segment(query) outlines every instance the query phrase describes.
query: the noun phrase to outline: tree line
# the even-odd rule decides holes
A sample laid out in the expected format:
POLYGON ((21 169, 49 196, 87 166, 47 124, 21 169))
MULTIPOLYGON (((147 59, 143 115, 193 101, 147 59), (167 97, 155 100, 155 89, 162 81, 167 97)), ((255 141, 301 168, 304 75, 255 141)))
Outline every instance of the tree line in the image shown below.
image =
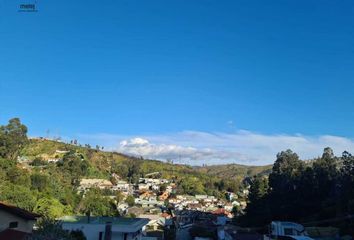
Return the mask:
POLYGON ((335 156, 332 149, 328 147, 324 149, 322 156, 310 161, 302 161, 297 154, 290 150, 283 151, 278 154, 269 177, 264 177, 257 176, 253 178, 248 199, 248 205, 246 209, 246 214, 236 219, 243 225, 262 227, 274 220, 293 221, 303 223, 311 222, 315 224, 320 223, 324 220, 336 219, 338 221, 328 221, 325 223, 338 227, 345 232, 351 232, 354 227, 353 220, 348 220, 347 216, 354 213, 354 156, 345 150, 340 158, 335 156))

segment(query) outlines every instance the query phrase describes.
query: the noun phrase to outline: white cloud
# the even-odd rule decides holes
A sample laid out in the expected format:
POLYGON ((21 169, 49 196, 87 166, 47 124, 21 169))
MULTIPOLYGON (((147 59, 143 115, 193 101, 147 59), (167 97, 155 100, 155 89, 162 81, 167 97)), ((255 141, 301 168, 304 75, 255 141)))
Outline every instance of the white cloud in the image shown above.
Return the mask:
POLYGON ((207 161, 219 159, 222 160, 227 160, 235 157, 242 158, 242 156, 237 153, 233 153, 229 152, 214 150, 207 148, 198 148, 187 146, 183 146, 172 144, 156 144, 150 143, 147 139, 139 138, 131 138, 133 139, 125 140, 121 141, 119 146, 117 150, 124 153, 136 156, 142 156, 146 158, 155 159, 166 160, 166 159, 187 161, 194 160, 202 160, 207 161))
POLYGON ((335 153, 339 155, 345 150, 349 151, 354 151, 354 141, 348 138, 328 135, 316 136, 309 136, 298 134, 293 135, 283 134, 273 135, 261 134, 243 130, 232 133, 189 131, 158 135, 126 136, 103 134, 83 137, 102 145, 108 146, 117 151, 146 158, 164 160, 169 159, 177 161, 186 162, 190 164, 200 164, 204 163, 209 164, 236 163, 258 165, 270 164, 274 162, 276 154, 282 150, 291 149, 297 153, 304 160, 322 155, 322 149, 328 146, 332 147, 335 153))

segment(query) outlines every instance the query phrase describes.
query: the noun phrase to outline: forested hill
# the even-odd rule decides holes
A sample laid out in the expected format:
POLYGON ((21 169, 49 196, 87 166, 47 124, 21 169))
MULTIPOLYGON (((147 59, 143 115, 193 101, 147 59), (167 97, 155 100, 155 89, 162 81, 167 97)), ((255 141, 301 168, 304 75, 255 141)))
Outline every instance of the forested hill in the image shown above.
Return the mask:
POLYGON ((246 176, 266 175, 270 174, 272 167, 272 165, 259 166, 249 166, 237 164, 226 164, 222 165, 215 165, 199 167, 195 168, 200 172, 226 179, 238 179, 243 178, 246 176))
POLYGON ((172 179, 176 185, 176 194, 186 194, 190 195, 203 194, 213 195, 221 199, 226 197, 226 191, 238 192, 242 186, 242 180, 254 171, 244 170, 248 167, 242 166, 243 170, 236 173, 234 178, 226 178, 220 174, 215 174, 211 172, 205 172, 204 168, 200 168, 132 157, 119 153, 102 151, 101 147, 92 148, 88 145, 70 144, 46 139, 36 138, 28 139, 27 134, 27 127, 17 118, 13 118, 5 125, 0 125, 0 200, 43 215, 50 218, 55 218, 66 215, 90 213, 99 216, 113 216, 117 215, 115 205, 118 200, 114 202, 107 194, 117 194, 117 199, 120 199, 119 193, 103 192, 98 189, 94 189, 84 197, 78 193, 78 186, 83 178, 98 178, 110 180, 113 182, 117 180, 114 176, 119 175, 122 179, 134 184, 138 183, 140 177, 152 172, 159 172, 162 178, 172 179))
POLYGON ((103 176, 108 175, 112 171, 119 171, 123 177, 128 175, 128 166, 133 161, 137 161, 140 163, 139 170, 139 175, 143 176, 148 173, 155 172, 160 172, 162 176, 167 178, 176 177, 181 177, 184 175, 194 175, 199 177, 203 177, 206 175, 213 176, 222 179, 228 179, 241 180, 245 177, 250 176, 269 174, 272 166, 271 165, 263 166, 249 166, 237 164, 215 165, 199 167, 177 164, 173 164, 156 160, 149 160, 138 158, 115 152, 108 152, 90 148, 86 145, 85 147, 46 139, 33 138, 29 140, 29 143, 22 149, 20 156, 23 160, 32 161, 35 159, 39 159, 45 161, 62 158, 67 151, 74 151, 81 155, 83 159, 87 159, 92 166, 89 173, 93 176, 103 176))

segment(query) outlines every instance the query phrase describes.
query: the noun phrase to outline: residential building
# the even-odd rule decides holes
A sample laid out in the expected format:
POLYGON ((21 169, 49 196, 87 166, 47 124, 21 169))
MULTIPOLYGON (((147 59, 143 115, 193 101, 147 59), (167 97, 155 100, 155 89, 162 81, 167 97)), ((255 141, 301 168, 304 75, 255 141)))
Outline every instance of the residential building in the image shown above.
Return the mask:
POLYGON ((109 180, 103 179, 83 179, 80 181, 80 185, 78 189, 80 191, 85 191, 91 188, 97 188, 104 189, 109 188, 110 190, 113 186, 113 185, 109 180))
POLYGON ((31 234, 34 225, 37 219, 40 215, 29 212, 25 210, 12 205, 0 202, 0 239, 23 239, 27 236, 31 234))
POLYGON ((124 192, 129 192, 131 188, 131 185, 125 181, 121 180, 119 180, 116 185, 112 187, 112 190, 118 190, 124 192))
POLYGON ((63 229, 68 230, 81 230, 84 234, 87 240, 102 240, 106 239, 115 240, 142 240, 145 227, 149 222, 151 220, 144 218, 133 218, 111 217, 94 217, 72 216, 67 216, 60 219, 61 220, 63 229))

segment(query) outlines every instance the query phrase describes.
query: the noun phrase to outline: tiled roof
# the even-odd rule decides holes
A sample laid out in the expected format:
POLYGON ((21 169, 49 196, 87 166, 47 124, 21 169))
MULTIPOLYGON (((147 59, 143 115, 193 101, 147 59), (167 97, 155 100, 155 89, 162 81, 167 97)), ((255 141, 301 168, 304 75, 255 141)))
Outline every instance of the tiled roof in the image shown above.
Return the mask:
POLYGON ((214 213, 212 214, 221 215, 227 215, 231 213, 227 211, 223 208, 219 208, 211 213, 214 213))
POLYGON ((17 216, 27 220, 35 220, 40 217, 40 215, 30 212, 15 206, 2 202, 0 202, 0 210, 2 210, 17 216))

